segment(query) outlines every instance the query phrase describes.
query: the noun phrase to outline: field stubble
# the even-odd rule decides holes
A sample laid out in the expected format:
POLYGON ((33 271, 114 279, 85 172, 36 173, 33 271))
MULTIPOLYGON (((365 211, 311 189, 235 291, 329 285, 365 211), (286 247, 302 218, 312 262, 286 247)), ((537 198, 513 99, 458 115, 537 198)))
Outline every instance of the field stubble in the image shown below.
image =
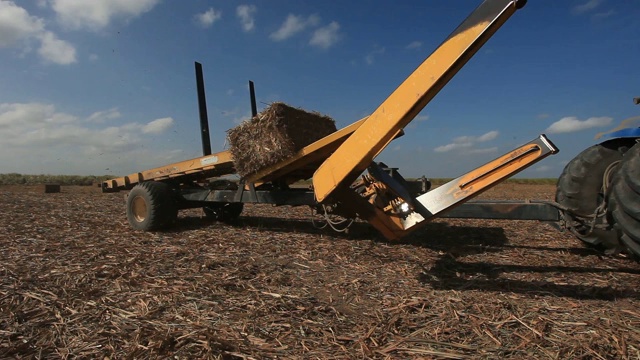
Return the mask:
MULTIPOLYGON (((0 358, 150 358, 163 357, 227 359, 292 358, 579 358, 600 359, 640 357, 640 264, 623 256, 606 257, 544 223, 515 221, 437 220, 400 243, 386 242, 366 224, 357 223, 347 236, 313 228, 308 219, 310 209, 249 205, 236 224, 212 223, 203 218, 200 210, 183 211, 176 228, 166 232, 146 233, 131 231, 126 221, 122 194, 101 194, 97 188, 63 187, 60 194, 41 194, 36 187, 0 186, 0 279, 0 358)), ((498 199, 552 199, 554 186, 546 185, 503 184, 483 197, 498 199)))

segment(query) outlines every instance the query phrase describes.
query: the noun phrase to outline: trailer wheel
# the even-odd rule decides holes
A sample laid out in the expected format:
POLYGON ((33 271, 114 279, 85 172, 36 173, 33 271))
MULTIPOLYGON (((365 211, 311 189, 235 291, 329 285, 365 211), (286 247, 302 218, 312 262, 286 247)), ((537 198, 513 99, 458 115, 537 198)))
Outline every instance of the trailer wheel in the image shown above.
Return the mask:
POLYGON ((622 235, 620 239, 628 251, 637 256, 640 256, 640 145, 634 145, 625 155, 615 176, 611 193, 609 200, 611 216, 615 222, 617 228, 621 231, 622 235))
POLYGON ((177 218, 177 207, 171 187, 171 186, 165 183, 154 181, 139 183, 131 190, 127 198, 126 207, 127 218, 129 223, 135 230, 152 231, 163 228, 173 223, 177 218))
POLYGON ((236 220, 240 215, 243 210, 243 203, 217 203, 209 205, 202 207, 206 217, 217 221, 221 221, 228 222, 236 220))
MULTIPOLYGON (((585 224, 589 222, 592 216, 605 200, 606 193, 604 177, 616 172, 612 170, 616 162, 620 161, 623 155, 635 142, 631 139, 614 139, 590 147, 584 150, 566 165, 557 183, 556 201, 569 209, 564 215, 568 224, 573 224, 571 229, 578 238, 587 244, 599 246, 609 251, 615 251, 619 246, 617 233, 614 229, 607 230, 598 228, 591 232, 591 227, 585 224)), ((603 216, 596 220, 596 224, 601 225, 608 220, 603 216)))

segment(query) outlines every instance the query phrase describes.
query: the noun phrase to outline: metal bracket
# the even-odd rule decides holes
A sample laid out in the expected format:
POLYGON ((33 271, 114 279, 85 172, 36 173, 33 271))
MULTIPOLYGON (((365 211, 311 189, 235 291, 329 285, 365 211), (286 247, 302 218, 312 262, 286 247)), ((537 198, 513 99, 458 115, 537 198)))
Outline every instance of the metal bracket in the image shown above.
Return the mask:
POLYGON ((241 180, 239 184, 239 186, 234 198, 234 202, 242 202, 243 196, 244 190, 245 192, 245 187, 249 187, 250 198, 248 202, 254 203, 258 203, 258 198, 256 193, 255 184, 252 182, 246 182, 245 180, 241 180))

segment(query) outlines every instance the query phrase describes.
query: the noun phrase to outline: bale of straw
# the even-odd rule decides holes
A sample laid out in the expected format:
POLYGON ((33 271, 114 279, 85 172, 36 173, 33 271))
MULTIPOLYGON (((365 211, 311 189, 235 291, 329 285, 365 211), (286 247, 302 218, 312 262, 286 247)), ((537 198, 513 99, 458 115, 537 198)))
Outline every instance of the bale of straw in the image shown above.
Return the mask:
POLYGON ((42 186, 41 184, 42 191, 45 193, 59 193, 60 191, 60 185, 58 184, 43 184, 42 186))
POLYGON ((239 175, 245 177, 265 168, 291 157, 302 148, 336 131, 335 121, 327 116, 292 107, 280 102, 272 104, 259 114, 227 132, 231 152, 233 156, 236 170, 239 175))

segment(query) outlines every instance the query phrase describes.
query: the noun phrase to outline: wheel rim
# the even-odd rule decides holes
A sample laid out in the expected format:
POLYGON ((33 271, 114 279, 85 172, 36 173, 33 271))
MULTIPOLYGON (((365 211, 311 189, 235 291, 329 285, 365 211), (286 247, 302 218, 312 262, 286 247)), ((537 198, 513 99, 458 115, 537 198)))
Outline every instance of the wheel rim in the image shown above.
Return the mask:
POLYGON ((135 220, 138 222, 142 222, 146 219, 147 215, 147 205, 145 200, 141 196, 137 196, 132 200, 131 205, 131 211, 135 220))

